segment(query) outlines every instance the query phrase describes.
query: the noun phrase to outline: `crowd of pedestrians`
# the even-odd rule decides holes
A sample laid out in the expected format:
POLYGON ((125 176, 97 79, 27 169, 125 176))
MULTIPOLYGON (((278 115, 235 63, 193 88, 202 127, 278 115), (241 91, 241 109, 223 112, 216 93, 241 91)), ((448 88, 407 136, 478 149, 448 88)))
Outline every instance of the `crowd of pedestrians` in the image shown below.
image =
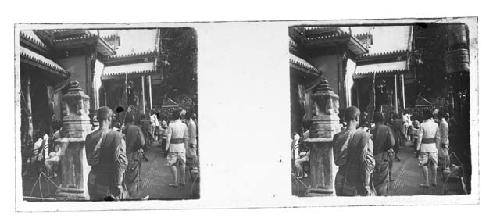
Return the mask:
POLYGON ((133 107, 129 107, 126 111, 120 110, 113 111, 108 107, 104 106, 97 110, 96 119, 99 125, 87 136, 85 146, 88 162, 91 167, 88 183, 90 200, 105 200, 134 199, 140 198, 139 193, 141 170, 141 163, 148 160, 145 152, 155 143, 160 144, 166 162, 165 166, 170 168, 174 179, 168 184, 172 187, 184 186, 186 182, 186 164, 190 165, 188 170, 198 170, 198 159, 197 136, 196 117, 194 113, 187 113, 182 109, 176 110, 169 119, 160 120, 157 113, 139 114, 135 113, 133 107))
MULTIPOLYGON (((438 167, 445 171, 450 167, 448 131, 448 123, 449 115, 446 113, 428 110, 418 117, 412 117, 410 113, 400 114, 386 114, 379 112, 375 112, 371 121, 366 113, 353 106, 346 109, 343 115, 343 126, 341 132, 336 134, 333 142, 334 164, 338 166, 338 171, 335 177, 334 185, 336 194, 340 196, 355 196, 380 195, 384 196, 389 194, 389 183, 395 179, 391 173, 393 161, 401 161, 398 155, 400 147, 409 144, 414 148, 418 163, 422 170, 423 178, 420 187, 425 188, 437 185, 437 179, 438 167)), ((300 134, 296 133, 292 141, 292 150, 295 175, 301 178, 308 175, 302 167, 309 161, 309 152, 301 146, 301 141, 308 137, 308 129, 304 128, 300 134)))

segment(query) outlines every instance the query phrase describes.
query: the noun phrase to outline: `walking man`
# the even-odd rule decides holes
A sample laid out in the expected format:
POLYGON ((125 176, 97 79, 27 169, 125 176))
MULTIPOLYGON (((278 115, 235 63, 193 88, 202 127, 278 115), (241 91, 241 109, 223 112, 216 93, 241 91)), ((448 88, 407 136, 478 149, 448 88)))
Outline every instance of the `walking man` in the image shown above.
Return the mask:
POLYGON ((404 122, 401 115, 400 117, 398 114, 394 114, 393 116, 392 125, 391 125, 393 129, 395 139, 395 143, 394 150, 395 157, 394 159, 399 162, 400 160, 398 156, 399 152, 400 146, 403 146, 405 143, 405 136, 404 131, 405 127, 404 126, 404 122))
POLYGON ((425 121, 421 125, 419 132, 418 140, 417 145, 417 151, 419 151, 419 164, 422 168, 425 183, 419 185, 424 188, 429 188, 429 174, 428 169, 429 163, 431 166, 433 176, 431 181, 433 186, 437 186, 437 178, 438 156, 438 149, 437 145, 441 142, 439 128, 437 123, 434 122, 432 111, 429 110, 424 112, 424 117, 425 121))
POLYGON ((185 185, 185 171, 186 155, 186 151, 188 146, 189 136, 188 128, 186 124, 182 122, 181 110, 177 110, 179 111, 174 112, 174 121, 169 125, 167 135, 166 146, 166 150, 170 150, 167 156, 167 166, 170 166, 171 168, 174 179, 173 183, 168 185, 172 187, 176 187, 185 185))
POLYGON ((335 178, 335 190, 338 196, 365 196, 373 194, 370 178, 374 168, 375 163, 373 157, 373 149, 369 134, 365 131, 357 128, 359 124, 360 116, 360 110, 356 107, 352 106, 346 109, 345 120, 347 123, 347 128, 341 132, 335 137, 333 149, 334 153, 334 162, 340 168, 335 178))
POLYGON ((187 157, 190 163, 192 168, 197 168, 198 164, 198 158, 197 137, 197 126, 193 118, 194 118, 194 113, 190 112, 191 113, 187 113, 187 117, 188 135, 189 135, 187 157))
POLYGON ((125 143, 120 133, 110 129, 112 121, 113 111, 108 107, 104 106, 97 110, 97 117, 99 124, 99 129, 87 135, 85 142, 85 148, 88 164, 92 167, 88 177, 88 188, 90 199, 94 201, 113 200, 123 199, 125 195, 125 191, 123 187, 123 176, 127 165, 126 148, 125 143))
POLYGON ((127 113, 125 117, 125 127, 123 132, 125 136, 126 145, 126 152, 128 160, 128 166, 125 175, 125 183, 129 194, 129 198, 135 199, 140 197, 138 195, 138 191, 140 180, 140 169, 142 162, 144 152, 143 148, 145 144, 145 139, 140 128, 134 124, 135 118, 132 113, 127 113))
POLYGON ((388 126, 384 125, 385 119, 383 114, 379 112, 379 113, 374 114, 374 118, 375 126, 372 130, 373 140, 373 153, 375 160, 375 167, 372 178, 374 187, 377 195, 386 196, 387 194, 389 180, 390 168, 391 157, 394 153, 393 148, 395 144, 395 140, 391 130, 388 126))
POLYGON ((450 162, 449 155, 449 149, 448 128, 448 124, 447 120, 449 119, 449 115, 447 113, 441 112, 440 114, 439 112, 440 118, 439 128, 441 140, 440 139, 439 153, 438 151, 439 156, 444 162, 442 166, 443 166, 443 170, 445 170, 449 169, 450 162))

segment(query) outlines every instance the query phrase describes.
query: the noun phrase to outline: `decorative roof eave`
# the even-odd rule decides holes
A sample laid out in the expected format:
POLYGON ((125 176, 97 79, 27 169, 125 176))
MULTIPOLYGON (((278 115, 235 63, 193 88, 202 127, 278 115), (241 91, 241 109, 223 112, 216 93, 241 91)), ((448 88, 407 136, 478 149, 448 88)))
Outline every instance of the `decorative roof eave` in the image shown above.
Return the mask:
POLYGON ((348 43, 348 48, 357 56, 363 55, 367 53, 368 53, 368 49, 364 46, 362 44, 357 38, 350 36, 348 43))
POLYGON ((290 61, 290 68, 297 71, 301 73, 301 76, 316 78, 321 76, 322 74, 319 70, 312 65, 310 64, 306 61, 292 54, 290 54, 289 63, 290 61))
POLYGON ((400 50, 388 51, 373 53, 369 53, 361 56, 361 58, 364 58, 380 56, 400 56, 405 55, 407 54, 409 50, 405 49, 407 50, 400 50))
POLYGON ((356 59, 357 63, 364 63, 383 62, 396 61, 403 60, 407 59, 409 50, 396 50, 394 51, 390 51, 367 54, 360 56, 359 55, 356 59))
POLYGON ((104 67, 101 78, 104 80, 112 78, 124 78, 125 76, 129 77, 131 76, 133 77, 138 75, 142 76, 143 75, 150 75, 156 72, 157 71, 157 67, 155 63, 153 62, 148 62, 144 63, 137 63, 109 66, 109 65, 104 67))
POLYGON ((323 35, 315 37, 308 37, 303 40, 306 47, 313 47, 328 46, 337 44, 341 44, 345 43, 350 51, 357 56, 362 55, 368 53, 368 49, 359 42, 359 40, 353 37, 349 33, 341 31, 327 35, 323 35))
POLYGON ((98 36, 97 41, 97 48, 98 52, 102 54, 103 55, 112 55, 116 54, 115 50, 102 38, 98 36))
POLYGON ((406 70, 389 70, 387 71, 382 71, 372 72, 360 74, 353 74, 353 79, 372 78, 373 78, 373 76, 375 73, 377 78, 382 77, 387 77, 402 74, 409 72, 406 70))
POLYGON ((142 71, 137 71, 124 73, 110 74, 102 75, 101 78, 103 80, 123 79, 126 77, 129 79, 133 78, 137 78, 143 76, 152 75, 158 72, 155 70, 144 70, 142 71))
POLYGON ((38 51, 42 53, 47 53, 48 49, 48 48, 41 40, 32 30, 30 35, 28 32, 22 31, 20 31, 20 42, 30 48, 38 51))
POLYGON ((120 63, 143 59, 152 58, 156 57, 158 53, 158 51, 154 50, 156 51, 148 51, 137 53, 123 54, 119 55, 115 55, 103 56, 102 61, 103 63, 107 64, 111 64, 120 63))
POLYGON ((56 39, 52 41, 54 47, 61 49, 68 48, 76 48, 81 47, 87 45, 94 45, 95 43, 97 51, 103 55, 113 55, 116 53, 115 52, 111 46, 104 40, 97 35, 93 34, 86 34, 76 37, 66 38, 60 39, 56 39))
POLYGON ((44 71, 65 79, 69 78, 70 74, 70 73, 56 63, 49 59, 27 48, 25 48, 21 46, 20 49, 20 62, 23 63, 36 67, 44 71))
POLYGON ((368 77, 372 77, 375 73, 377 77, 378 76, 392 75, 402 73, 408 72, 408 62, 405 60, 401 60, 399 61, 385 62, 379 63, 375 63, 363 65, 357 65, 355 69, 355 71, 353 75, 353 78, 362 78, 367 77, 364 75, 368 75, 368 77))

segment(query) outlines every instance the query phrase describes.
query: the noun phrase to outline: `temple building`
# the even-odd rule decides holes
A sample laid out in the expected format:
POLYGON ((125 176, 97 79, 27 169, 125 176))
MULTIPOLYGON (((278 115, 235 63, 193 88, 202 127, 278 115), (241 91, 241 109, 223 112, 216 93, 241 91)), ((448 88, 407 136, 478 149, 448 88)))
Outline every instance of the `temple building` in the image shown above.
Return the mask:
POLYGON ((351 27, 352 31, 356 33, 359 38, 369 38, 369 44, 368 53, 357 57, 356 62, 356 66, 352 78, 354 81, 352 88, 352 103, 363 111, 370 113, 378 111, 388 114, 393 113, 400 113, 409 105, 414 105, 415 99, 414 85, 415 81, 415 73, 411 69, 409 56, 412 46, 412 28, 409 26, 382 26, 378 27, 351 27))
MULTIPOLYGON (((86 176, 87 166, 83 149, 85 137, 91 130, 91 125, 97 108, 107 106, 114 110, 119 107, 126 108, 133 106, 134 113, 145 114, 149 112, 171 111, 180 108, 196 112, 197 80, 196 75, 197 42, 196 31, 192 28, 157 28, 153 29, 55 29, 21 30, 19 34, 19 56, 15 57, 18 62, 19 92, 21 145, 24 195, 29 199, 43 198, 42 192, 53 192, 49 190, 39 190, 39 196, 33 196, 33 185, 41 185, 39 177, 31 178, 37 163, 61 164, 60 169, 52 169, 53 175, 46 179, 57 178, 60 183, 54 196, 58 199, 87 199, 86 176), (41 139, 46 133, 49 137, 47 143, 43 144, 41 139), (55 132, 61 128, 57 138, 55 132)), ((146 118, 149 122, 149 117, 141 115, 141 119, 146 118)), ((169 119, 168 114, 162 119, 169 119)))
POLYGON ((304 27, 298 26, 289 28, 290 44, 291 89, 292 112, 292 121, 293 125, 292 132, 299 130, 302 122, 311 119, 310 94, 313 87, 318 84, 320 78, 326 79, 333 91, 339 98, 338 109, 341 114, 344 109, 352 105, 357 106, 360 110, 372 113, 375 109, 386 112, 400 112, 405 108, 408 101, 413 105, 415 101, 414 92, 415 73, 411 70, 409 56, 412 46, 412 28, 408 26, 374 27, 304 27))
POLYGON ((339 101, 336 110, 340 111, 352 105, 351 96, 352 76, 356 65, 355 60, 360 56, 368 52, 367 41, 361 40, 353 35, 350 28, 338 27, 307 27, 297 26, 289 28, 290 44, 289 43, 290 57, 291 93, 292 117, 292 132, 296 132, 300 130, 303 122, 312 119, 312 110, 310 105, 312 88, 319 84, 322 78, 326 79, 329 86, 338 97, 339 101))
POLYGON ((159 30, 123 30, 111 31, 105 32, 110 35, 103 37, 116 49, 116 54, 104 57, 99 66, 96 66, 96 75, 100 76, 102 83, 98 90, 99 93, 100 105, 106 105, 114 109, 119 106, 126 107, 130 105, 136 106, 141 113, 145 113, 153 108, 153 85, 161 83, 163 76, 161 69, 162 63, 158 61, 159 41, 159 30))
POLYGON ((142 111, 152 108, 152 85, 161 83, 163 76, 160 70, 163 65, 158 63, 159 30, 21 30, 20 35, 20 61, 22 129, 32 131, 20 131, 30 135, 30 140, 40 132, 51 134, 54 130, 53 124, 62 121, 61 97, 69 81, 78 81, 83 91, 90 96, 89 109, 91 116, 98 107, 106 105, 112 108, 119 106, 135 105, 142 111))
POLYGON ((71 76, 70 72, 64 68, 53 59, 53 47, 47 44, 32 30, 20 31, 20 47, 19 51, 20 71, 19 77, 20 79, 20 99, 21 125, 21 141, 23 145, 30 144, 37 135, 51 130, 53 117, 56 113, 54 110, 58 102, 56 99, 57 94, 63 87, 65 83, 71 76))

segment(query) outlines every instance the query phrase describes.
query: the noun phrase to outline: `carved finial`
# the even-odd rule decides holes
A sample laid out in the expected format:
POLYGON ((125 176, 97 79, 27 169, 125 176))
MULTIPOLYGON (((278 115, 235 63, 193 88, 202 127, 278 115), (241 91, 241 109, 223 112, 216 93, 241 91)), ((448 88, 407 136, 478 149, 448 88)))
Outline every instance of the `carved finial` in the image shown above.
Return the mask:
POLYGON ((76 80, 74 80, 70 82, 69 85, 69 89, 80 89, 79 82, 76 80))
POLYGON ((326 79, 322 79, 319 84, 315 87, 313 91, 316 92, 332 91, 331 87, 329 85, 328 81, 326 79))

